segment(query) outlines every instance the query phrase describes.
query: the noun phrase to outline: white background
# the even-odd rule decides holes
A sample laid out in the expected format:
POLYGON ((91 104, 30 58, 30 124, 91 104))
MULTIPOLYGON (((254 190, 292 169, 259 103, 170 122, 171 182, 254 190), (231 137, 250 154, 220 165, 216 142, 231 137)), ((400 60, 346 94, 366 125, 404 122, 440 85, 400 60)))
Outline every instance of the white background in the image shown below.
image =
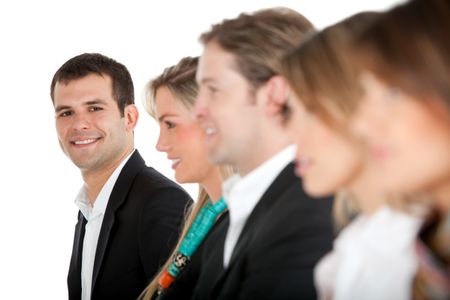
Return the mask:
MULTIPOLYGON (((369 9, 386 9, 401 0, 308 0, 286 1, 255 0, 199 1, 195 0, 149 1, 95 1, 5 0, 0 3, 0 98, 1 103, 0 192, 0 299, 67 299, 66 278, 71 251, 77 210, 73 200, 82 182, 78 170, 64 155, 58 145, 54 127, 54 114, 49 92, 49 87, 53 74, 67 59, 84 52, 99 52, 111 57, 126 65, 130 71, 134 80, 136 92, 136 101, 140 110, 140 118, 136 133, 136 145, 148 163, 172 179, 173 173, 164 154, 156 152, 154 148, 158 132, 157 125, 144 111, 141 104, 144 84, 168 66, 175 64, 181 57, 200 54, 199 34, 209 29, 211 24, 234 17, 239 13, 274 6, 285 6, 298 10, 320 28, 335 22, 353 13, 369 9)), ((186 189, 195 197, 196 185, 184 185, 186 189)))

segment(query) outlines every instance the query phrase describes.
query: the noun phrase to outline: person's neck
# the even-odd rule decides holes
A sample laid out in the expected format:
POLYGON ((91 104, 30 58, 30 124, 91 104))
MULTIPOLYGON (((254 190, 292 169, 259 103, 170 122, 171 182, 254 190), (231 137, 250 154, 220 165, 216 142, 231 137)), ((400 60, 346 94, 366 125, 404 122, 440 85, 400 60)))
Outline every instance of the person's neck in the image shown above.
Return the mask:
POLYGON ((209 197, 212 203, 215 203, 221 198, 222 194, 222 188, 221 186, 222 182, 222 178, 219 167, 214 167, 212 170, 200 184, 205 190, 209 197))
POLYGON ((348 185, 347 189, 357 203, 356 204, 363 214, 371 214, 378 210, 379 208, 383 206, 385 202, 385 198, 381 194, 380 190, 374 185, 374 180, 367 178, 367 174, 359 174, 355 180, 350 184, 348 185))
POLYGON ((130 149, 122 154, 119 158, 109 164, 100 169, 96 170, 86 171, 82 171, 82 175, 88 197, 91 204, 93 206, 98 195, 107 181, 117 168, 122 162, 134 149, 130 149))
POLYGON ((252 147, 251 151, 249 151, 245 157, 239 157, 241 158, 239 162, 234 165, 239 172, 240 176, 244 177, 277 154, 278 153, 291 144, 291 142, 283 138, 279 138, 272 141, 267 140, 265 143, 252 147))

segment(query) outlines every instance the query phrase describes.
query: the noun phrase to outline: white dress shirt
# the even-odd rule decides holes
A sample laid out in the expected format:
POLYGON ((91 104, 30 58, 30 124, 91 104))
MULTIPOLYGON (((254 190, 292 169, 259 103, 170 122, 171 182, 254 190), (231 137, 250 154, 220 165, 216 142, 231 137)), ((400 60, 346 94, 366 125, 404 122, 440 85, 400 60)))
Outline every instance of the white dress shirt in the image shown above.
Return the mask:
POLYGON ((292 145, 284 149, 243 177, 236 174, 223 183, 223 194, 229 210, 230 222, 225 241, 224 250, 224 266, 227 267, 238 239, 249 216, 267 189, 286 166, 295 159, 296 147, 292 145))
POLYGON ((86 189, 84 185, 80 190, 75 200, 75 202, 78 207, 87 221, 85 229, 85 233, 82 252, 82 263, 81 276, 82 300, 90 300, 91 296, 92 280, 94 263, 98 239, 105 211, 113 188, 122 169, 134 151, 124 160, 123 160, 109 178, 98 195, 93 206, 91 204, 88 198, 86 189))
POLYGON ((315 269, 315 283, 320 299, 325 300, 380 300, 411 300, 411 286, 417 267, 417 261, 415 253, 415 239, 422 222, 420 217, 415 217, 387 207, 383 207, 370 216, 364 215, 359 216, 341 232, 334 242, 333 251, 320 260, 315 269))

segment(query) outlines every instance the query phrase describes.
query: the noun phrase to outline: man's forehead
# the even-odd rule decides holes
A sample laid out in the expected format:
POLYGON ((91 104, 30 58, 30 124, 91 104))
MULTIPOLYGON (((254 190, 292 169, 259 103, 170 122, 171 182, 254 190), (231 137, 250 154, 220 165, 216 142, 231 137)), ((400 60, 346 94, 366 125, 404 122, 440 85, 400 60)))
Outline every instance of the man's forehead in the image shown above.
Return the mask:
POLYGON ((237 65, 236 60, 233 54, 229 53, 214 55, 215 54, 209 55, 211 54, 205 53, 200 57, 199 64, 196 74, 196 79, 198 83, 209 83, 213 82, 220 81, 221 77, 221 74, 224 74, 224 72, 235 72, 241 74, 240 70, 237 65))

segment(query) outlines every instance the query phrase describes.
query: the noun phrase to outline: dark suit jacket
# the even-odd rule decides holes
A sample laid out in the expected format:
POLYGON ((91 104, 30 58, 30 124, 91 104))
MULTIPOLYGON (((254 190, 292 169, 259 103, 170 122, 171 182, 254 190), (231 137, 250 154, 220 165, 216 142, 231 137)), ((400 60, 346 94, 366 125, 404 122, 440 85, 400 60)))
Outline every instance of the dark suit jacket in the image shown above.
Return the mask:
MULTIPOLYGON (((106 299, 136 299, 169 256, 178 239, 181 225, 184 220, 184 214, 191 201, 189 195, 180 187, 152 168, 146 166, 144 161, 136 150, 123 168, 115 184, 108 202, 99 236, 95 258, 92 282, 91 300, 106 299)), ((83 242, 86 220, 80 212, 77 226, 76 224, 74 242, 68 277, 69 300, 81 299, 81 262, 83 242)))
POLYGON ((228 299, 232 300, 243 299, 316 299, 316 295, 313 280, 313 269, 318 260, 331 249, 333 236, 331 212, 332 200, 328 198, 312 199, 305 194, 301 186, 301 181, 294 173, 294 164, 289 164, 279 175, 264 194, 250 215, 238 240, 231 257, 228 268, 224 269, 223 263, 224 243, 229 223, 228 219, 217 226, 205 243, 199 280, 193 298, 198 300, 209 299, 228 299))
MULTIPOLYGON (((200 273, 201 265, 205 242, 209 237, 210 233, 226 219, 228 223, 228 212, 226 211, 218 218, 213 227, 204 240, 199 246, 192 256, 190 260, 188 265, 182 271, 166 292, 160 296, 159 300, 171 300, 190 299, 192 296, 195 288, 197 284, 200 273)), ((157 298, 155 294, 154 299, 157 298)))

